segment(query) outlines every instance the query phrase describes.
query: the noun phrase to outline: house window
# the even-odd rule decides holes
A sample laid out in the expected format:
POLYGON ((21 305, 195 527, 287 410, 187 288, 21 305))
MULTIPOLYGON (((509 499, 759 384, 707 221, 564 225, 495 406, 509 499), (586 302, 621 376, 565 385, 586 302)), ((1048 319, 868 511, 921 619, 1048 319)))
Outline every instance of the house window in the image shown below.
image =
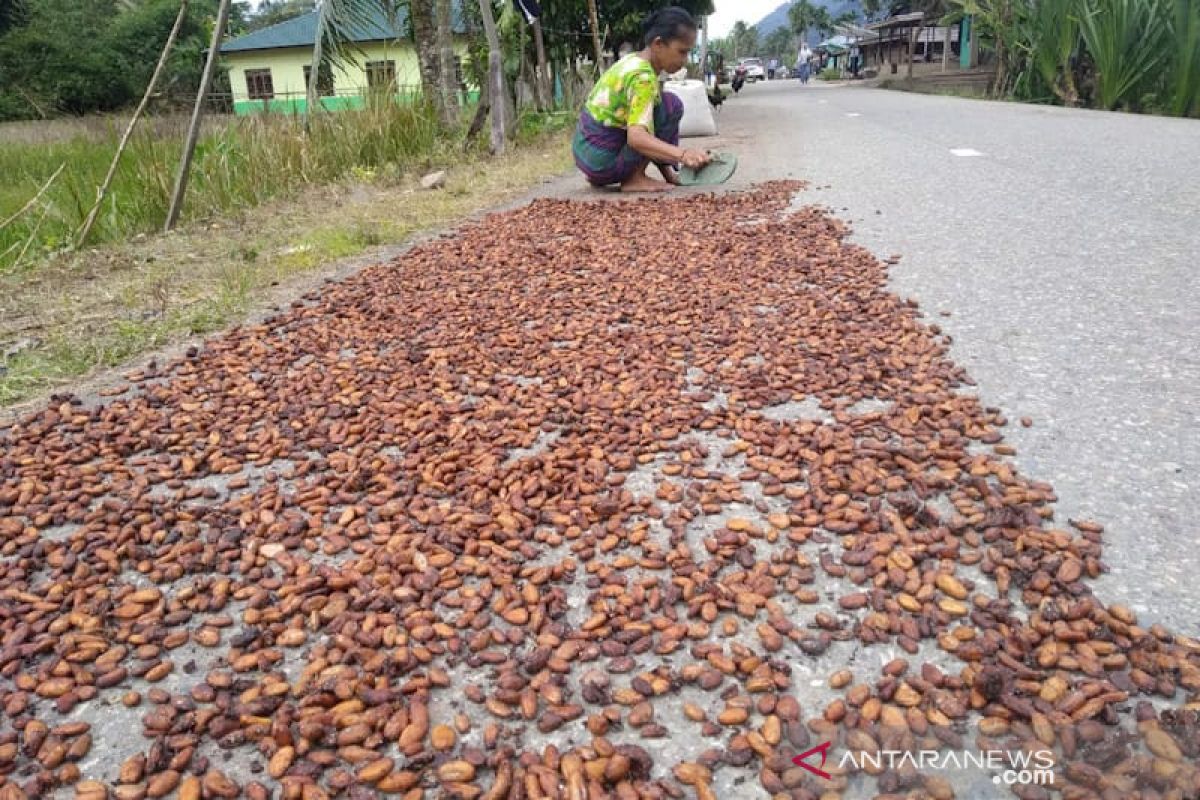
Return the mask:
POLYGON ((272 100, 274 96, 272 77, 270 69, 254 69, 245 71, 245 76, 249 99, 254 100, 272 100))
POLYGON ((369 61, 365 64, 367 77, 368 87, 373 88, 385 88, 394 86, 396 79, 395 62, 391 60, 383 61, 369 61))
MULTIPOLYGON (((331 69, 327 63, 320 67, 318 74, 317 87, 317 92, 318 96, 331 96, 335 95, 334 81, 331 69)), ((311 80, 311 66, 304 66, 305 93, 311 80)))

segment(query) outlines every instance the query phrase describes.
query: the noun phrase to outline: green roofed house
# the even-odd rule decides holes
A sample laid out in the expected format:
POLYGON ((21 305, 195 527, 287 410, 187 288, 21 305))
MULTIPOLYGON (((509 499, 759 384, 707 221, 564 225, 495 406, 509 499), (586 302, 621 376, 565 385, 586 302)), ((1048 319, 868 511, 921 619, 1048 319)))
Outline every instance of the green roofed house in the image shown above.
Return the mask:
MULTIPOLYGON (((302 111, 306 106, 306 95, 316 29, 317 13, 314 11, 227 41, 220 48, 228 65, 235 113, 244 114, 266 111, 302 111)), ((322 106, 328 109, 357 108, 364 104, 369 94, 391 94, 402 100, 419 96, 421 84, 417 52, 407 36, 407 13, 401 8, 392 20, 380 12, 367 24, 353 31, 353 38, 359 51, 351 54, 352 63, 327 75, 319 75, 318 90, 322 106)), ((467 44, 459 3, 455 2, 453 26, 459 86, 465 88, 462 69, 463 59, 467 57, 467 44)))

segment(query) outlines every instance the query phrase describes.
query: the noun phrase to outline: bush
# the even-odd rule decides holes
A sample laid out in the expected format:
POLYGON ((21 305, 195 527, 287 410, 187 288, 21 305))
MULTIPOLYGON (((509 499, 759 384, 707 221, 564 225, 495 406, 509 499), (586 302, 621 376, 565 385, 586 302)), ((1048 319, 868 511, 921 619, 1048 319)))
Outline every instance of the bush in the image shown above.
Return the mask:
POLYGON ((836 81, 841 79, 841 71, 834 67, 827 67, 818 74, 818 79, 828 81, 836 81))
POLYGON ((1055 101, 1065 104, 1134 111, 1147 111, 1200 117, 1200 4, 1193 0, 951 0, 963 11, 974 14, 984 45, 994 53, 997 65, 996 94, 1038 102, 1055 101))

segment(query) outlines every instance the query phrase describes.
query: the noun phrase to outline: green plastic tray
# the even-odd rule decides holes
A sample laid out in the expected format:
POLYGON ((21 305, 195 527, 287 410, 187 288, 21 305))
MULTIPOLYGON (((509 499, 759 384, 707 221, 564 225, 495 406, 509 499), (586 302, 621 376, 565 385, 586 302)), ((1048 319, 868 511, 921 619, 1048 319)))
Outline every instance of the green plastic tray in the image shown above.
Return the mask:
POLYGON ((731 178, 737 167, 737 157, 731 153, 715 153, 710 162, 699 170, 683 167, 679 171, 680 184, 686 186, 712 185, 723 184, 731 178))

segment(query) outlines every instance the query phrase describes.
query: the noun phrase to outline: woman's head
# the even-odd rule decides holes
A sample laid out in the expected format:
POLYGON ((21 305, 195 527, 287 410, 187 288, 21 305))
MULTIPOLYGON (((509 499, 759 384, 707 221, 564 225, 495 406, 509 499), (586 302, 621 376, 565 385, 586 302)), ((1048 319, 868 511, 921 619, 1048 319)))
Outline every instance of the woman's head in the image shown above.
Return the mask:
POLYGON ((685 65, 688 54, 695 46, 697 31, 696 23, 690 14, 682 8, 672 6, 660 9, 652 13, 643 23, 643 47, 648 50, 652 66, 658 71, 670 73, 677 72, 685 65))

